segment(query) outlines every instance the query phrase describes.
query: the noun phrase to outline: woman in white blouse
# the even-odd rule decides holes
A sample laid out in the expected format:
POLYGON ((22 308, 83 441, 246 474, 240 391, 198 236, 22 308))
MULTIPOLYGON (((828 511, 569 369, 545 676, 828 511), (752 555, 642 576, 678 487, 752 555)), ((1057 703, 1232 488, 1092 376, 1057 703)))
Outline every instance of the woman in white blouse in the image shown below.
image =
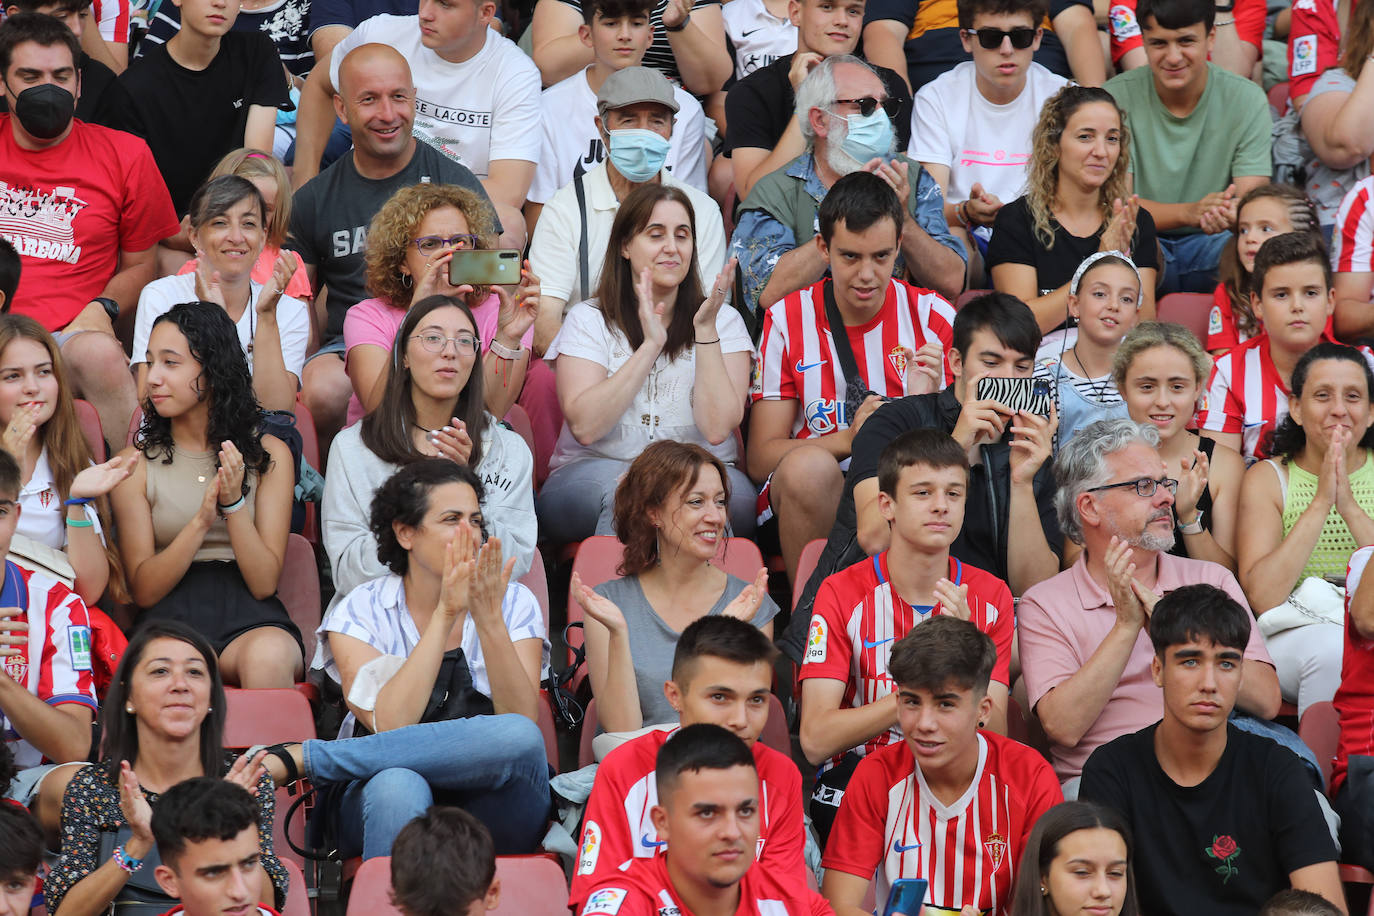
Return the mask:
POLYGON ((647 443, 664 438, 701 445, 728 465, 731 487, 730 519, 736 534, 753 531, 755 492, 747 476, 734 466, 740 454, 735 432, 745 412, 753 346, 742 318, 731 308, 722 308, 733 282, 735 261, 728 262, 706 297, 698 279, 695 218, 689 199, 679 189, 655 184, 638 187, 620 205, 611 232, 596 298, 574 306, 544 357, 555 363, 558 394, 565 421, 539 501, 538 514, 552 540, 565 542, 612 532, 612 508, 617 481, 647 443))

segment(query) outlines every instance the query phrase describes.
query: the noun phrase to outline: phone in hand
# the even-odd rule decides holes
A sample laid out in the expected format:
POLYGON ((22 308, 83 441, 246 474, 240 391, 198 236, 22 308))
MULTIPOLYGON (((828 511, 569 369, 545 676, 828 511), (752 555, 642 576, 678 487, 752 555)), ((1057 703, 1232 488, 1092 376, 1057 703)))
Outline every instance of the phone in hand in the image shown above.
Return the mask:
POLYGON ((979 400, 994 400, 1015 412, 1024 412, 1047 417, 1051 414, 1052 399, 1049 380, 1041 378, 1021 377, 985 377, 978 380, 975 397, 979 400))
POLYGON ((521 252, 513 249, 464 249, 453 251, 449 266, 449 283, 455 286, 467 284, 472 286, 515 285, 520 282, 521 252))
POLYGON ((920 916, 927 890, 928 884, 927 879, 896 879, 892 884, 882 916, 920 916))

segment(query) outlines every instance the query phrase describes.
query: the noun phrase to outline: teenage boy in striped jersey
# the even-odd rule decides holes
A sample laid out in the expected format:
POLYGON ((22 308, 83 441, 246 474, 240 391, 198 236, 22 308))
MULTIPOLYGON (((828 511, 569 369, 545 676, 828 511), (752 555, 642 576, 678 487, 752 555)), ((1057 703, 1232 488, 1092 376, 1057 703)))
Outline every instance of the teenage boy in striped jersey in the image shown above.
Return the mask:
POLYGON ((898 719, 904 739, 865 757, 853 774, 826 848, 822 891, 839 916, 859 916, 869 881, 877 877, 876 899, 885 899, 892 882, 900 878, 925 878, 930 882, 925 904, 935 912, 978 912, 1001 916, 1009 911, 1016 870, 1031 829, 1044 812, 1064 799, 1051 767, 1036 751, 979 726, 992 712, 988 689, 997 654, 992 639, 969 622, 943 615, 916 627, 895 644, 889 666, 897 686, 898 719))

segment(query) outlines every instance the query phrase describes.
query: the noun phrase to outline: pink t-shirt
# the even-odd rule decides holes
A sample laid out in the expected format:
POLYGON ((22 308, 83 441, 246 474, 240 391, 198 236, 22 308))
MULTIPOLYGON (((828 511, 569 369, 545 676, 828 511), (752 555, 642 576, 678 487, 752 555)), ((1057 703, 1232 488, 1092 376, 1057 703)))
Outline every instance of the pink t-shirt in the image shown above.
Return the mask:
MULTIPOLYGON (((1110 594, 1089 575, 1084 552, 1071 568, 1028 589, 1016 611, 1022 666, 1032 710, 1044 695, 1086 666, 1117 620, 1110 594)), ((1103 710, 1075 747, 1052 746, 1053 764, 1061 782, 1080 775, 1084 764, 1095 748, 1120 736, 1146 727, 1163 718, 1162 690, 1154 684, 1149 667, 1154 653, 1148 633, 1141 629, 1120 680, 1103 710)), ((1208 584, 1221 588, 1248 610, 1248 603, 1233 574, 1214 563, 1160 553, 1155 593, 1161 595, 1187 584, 1208 584)), ((1272 663, 1257 625, 1252 627, 1244 659, 1272 663)))
MULTIPOLYGON (((389 352, 407 311, 393 307, 383 299, 371 298, 358 303, 346 311, 343 330, 346 353, 361 345, 378 346, 389 352)), ((499 314, 499 299, 494 292, 472 311, 477 323, 477 332, 482 341, 482 349, 484 354, 495 336, 499 314)), ((346 425, 351 425, 366 414, 357 394, 356 390, 349 400, 346 425)), ((532 346, 533 330, 532 326, 521 339, 522 346, 528 348, 532 346)))

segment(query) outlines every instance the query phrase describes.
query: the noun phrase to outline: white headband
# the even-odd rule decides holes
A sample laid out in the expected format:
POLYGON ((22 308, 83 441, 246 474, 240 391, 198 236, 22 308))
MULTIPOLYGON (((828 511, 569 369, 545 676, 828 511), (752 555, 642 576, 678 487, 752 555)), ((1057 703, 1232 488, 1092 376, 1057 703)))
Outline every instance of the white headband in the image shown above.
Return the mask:
POLYGON ((1075 272, 1069 286, 1069 295, 1076 295, 1082 278, 1097 262, 1105 258, 1112 257, 1119 259, 1129 266, 1135 275, 1139 286, 1143 286, 1139 270, 1128 254, 1120 250, 1097 251, 1084 259, 1075 272))

